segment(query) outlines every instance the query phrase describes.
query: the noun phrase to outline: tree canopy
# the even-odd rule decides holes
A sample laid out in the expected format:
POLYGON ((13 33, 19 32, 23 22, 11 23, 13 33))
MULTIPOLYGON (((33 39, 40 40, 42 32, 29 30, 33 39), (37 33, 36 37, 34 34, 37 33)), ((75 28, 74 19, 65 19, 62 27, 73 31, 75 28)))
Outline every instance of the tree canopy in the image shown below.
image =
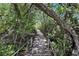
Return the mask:
MULTIPOLYGON (((67 56, 66 55, 70 56, 73 55, 79 55, 79 26, 79 4, 75 3, 76 4, 70 3, 45 3, 47 4, 43 3, 11 3, 13 4, 9 3, 6 4, 2 3, 4 4, 0 4, 0 54, 1 56, 6 55, 4 56, 11 55, 9 56, 22 55, 27 55, 27 52, 30 53, 30 52, 28 52, 29 51, 33 44, 33 46, 37 43, 32 43, 35 42, 36 42, 34 38, 37 36, 41 37, 40 39, 42 39, 42 37, 41 35, 38 35, 38 31, 36 30, 40 30, 43 34, 46 39, 47 39, 48 43, 46 43, 45 44, 48 44, 49 48, 49 51, 50 49, 52 54, 53 52, 53 55, 59 56, 63 55, 67 56)), ((44 44, 43 40, 41 43, 43 42, 43 46, 44 44)))

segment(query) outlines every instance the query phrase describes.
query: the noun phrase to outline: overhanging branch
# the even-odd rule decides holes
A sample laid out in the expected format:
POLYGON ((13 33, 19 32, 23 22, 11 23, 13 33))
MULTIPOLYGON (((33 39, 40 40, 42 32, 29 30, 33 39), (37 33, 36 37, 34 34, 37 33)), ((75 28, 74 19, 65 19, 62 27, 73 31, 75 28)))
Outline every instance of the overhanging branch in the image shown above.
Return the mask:
POLYGON ((41 3, 35 3, 33 4, 45 13, 52 18, 55 18, 53 19, 57 22, 58 26, 59 24, 61 28, 65 30, 64 31, 68 34, 69 34, 72 39, 72 41, 74 41, 77 48, 78 53, 79 51, 79 44, 78 37, 76 33, 71 26, 62 21, 59 16, 55 11, 50 8, 48 8, 48 7, 41 3))

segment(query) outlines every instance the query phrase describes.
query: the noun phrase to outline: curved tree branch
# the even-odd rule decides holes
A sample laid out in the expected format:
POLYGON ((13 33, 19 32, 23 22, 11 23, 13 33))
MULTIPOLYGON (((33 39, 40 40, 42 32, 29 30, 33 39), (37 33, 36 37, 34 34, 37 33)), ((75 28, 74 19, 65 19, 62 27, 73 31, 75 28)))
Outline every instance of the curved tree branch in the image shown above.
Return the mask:
MULTIPOLYGON (((68 34, 69 34, 72 39, 72 41, 76 42, 75 43, 76 49, 77 47, 77 51, 79 54, 79 45, 78 36, 75 31, 71 26, 67 24, 63 21, 61 19, 57 13, 53 10, 50 8, 49 8, 43 4, 41 3, 35 3, 33 4, 45 13, 52 18, 54 18, 54 19, 58 25, 60 25, 61 28, 65 30, 64 31, 68 34)), ((78 55, 78 54, 77 53, 77 55, 78 55)))

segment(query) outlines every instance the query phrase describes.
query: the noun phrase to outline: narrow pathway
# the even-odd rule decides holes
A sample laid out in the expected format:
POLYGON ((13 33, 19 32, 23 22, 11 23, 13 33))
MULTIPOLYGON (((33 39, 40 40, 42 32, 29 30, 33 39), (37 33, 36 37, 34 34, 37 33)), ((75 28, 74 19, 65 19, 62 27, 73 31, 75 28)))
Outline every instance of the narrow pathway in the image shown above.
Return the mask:
POLYGON ((38 29, 36 29, 37 34, 34 38, 32 42, 32 45, 30 49, 29 50, 29 54, 27 55, 34 56, 51 56, 52 55, 51 52, 49 48, 49 42, 44 36, 42 32, 38 29))

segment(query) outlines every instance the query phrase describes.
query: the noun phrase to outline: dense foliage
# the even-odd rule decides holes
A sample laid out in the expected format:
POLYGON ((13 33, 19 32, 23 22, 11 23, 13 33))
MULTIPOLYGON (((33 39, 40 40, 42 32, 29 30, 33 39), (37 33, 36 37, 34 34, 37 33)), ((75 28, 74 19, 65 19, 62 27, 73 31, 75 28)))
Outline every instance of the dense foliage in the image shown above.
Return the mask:
MULTIPOLYGON (((47 15, 42 11, 33 5, 31 4, 27 4, 23 3, 25 4, 0 4, 0 55, 19 55, 21 52, 21 54, 25 53, 22 51, 28 50, 29 45, 28 45, 29 43, 25 45, 25 42, 29 42, 29 41, 31 37, 32 33, 34 33, 34 28, 36 28, 40 29, 51 42, 50 45, 52 49, 56 55, 71 55, 72 49, 72 43, 68 35, 64 33, 66 32, 63 31, 63 29, 61 29, 59 25, 57 25, 56 21, 47 15)), ((50 8, 54 10, 61 18, 64 21, 68 24, 70 24, 76 31, 77 29, 77 33, 79 36, 78 30, 79 26, 78 28, 79 24, 79 4, 58 4, 54 3, 48 4, 50 3, 46 4, 44 5, 46 5, 50 8)))

